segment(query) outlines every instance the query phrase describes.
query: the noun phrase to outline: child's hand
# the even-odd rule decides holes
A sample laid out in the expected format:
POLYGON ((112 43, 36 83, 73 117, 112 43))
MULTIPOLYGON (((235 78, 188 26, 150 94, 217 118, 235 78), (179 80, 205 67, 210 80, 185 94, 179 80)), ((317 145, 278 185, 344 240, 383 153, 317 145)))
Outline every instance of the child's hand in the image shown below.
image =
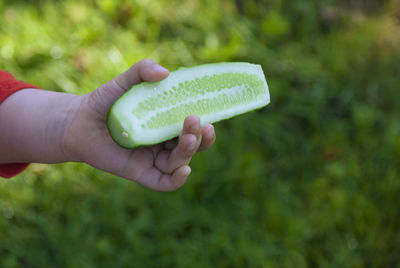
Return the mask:
POLYGON ((179 138, 161 144, 129 150, 121 147, 113 141, 108 131, 106 121, 107 114, 111 106, 123 93, 134 85, 144 81, 159 81, 164 79, 168 76, 169 72, 151 60, 142 60, 133 66, 127 71, 89 94, 79 97, 79 107, 65 132, 62 142, 63 151, 71 160, 85 162, 97 168, 114 174, 139 183, 154 190, 163 191, 175 190, 184 184, 191 170, 188 165, 192 157, 196 152, 208 149, 216 141, 213 125, 200 126, 200 119, 196 116, 189 116, 185 120, 182 132, 179 138))

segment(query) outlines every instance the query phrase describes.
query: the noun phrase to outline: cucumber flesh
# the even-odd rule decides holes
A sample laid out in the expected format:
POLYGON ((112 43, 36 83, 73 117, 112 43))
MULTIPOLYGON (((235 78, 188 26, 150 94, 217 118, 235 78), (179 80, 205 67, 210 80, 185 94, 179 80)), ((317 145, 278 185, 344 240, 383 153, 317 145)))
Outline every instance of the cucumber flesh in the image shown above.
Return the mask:
POLYGON ((134 86, 117 100, 111 108, 108 115, 107 124, 112 137, 121 147, 132 148, 142 145, 156 144, 178 136, 182 129, 184 118, 193 114, 200 116, 202 125, 219 121, 265 106, 270 102, 268 87, 264 74, 260 65, 245 63, 224 63, 208 64, 187 68, 182 68, 170 73, 166 79, 159 82, 144 82, 134 86))

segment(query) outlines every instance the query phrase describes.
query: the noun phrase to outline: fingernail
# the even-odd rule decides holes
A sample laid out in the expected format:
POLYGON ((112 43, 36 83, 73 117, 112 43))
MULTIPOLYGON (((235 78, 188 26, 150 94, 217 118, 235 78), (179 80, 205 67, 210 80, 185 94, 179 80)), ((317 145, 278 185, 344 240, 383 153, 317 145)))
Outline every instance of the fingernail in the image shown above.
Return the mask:
POLYGON ((193 132, 197 132, 196 133, 200 131, 200 125, 197 124, 193 126, 193 132))
POLYGON ((153 65, 152 69, 154 70, 152 71, 159 72, 167 72, 169 71, 165 68, 159 65, 153 65))
POLYGON ((184 176, 188 176, 191 172, 191 168, 189 166, 185 166, 181 169, 183 169, 182 172, 186 175, 184 176))
POLYGON ((210 131, 210 132, 207 133, 207 139, 212 139, 214 137, 214 133, 210 131))
POLYGON ((200 131, 200 127, 201 128, 200 124, 196 122, 196 123, 191 126, 192 132, 196 132, 200 131))

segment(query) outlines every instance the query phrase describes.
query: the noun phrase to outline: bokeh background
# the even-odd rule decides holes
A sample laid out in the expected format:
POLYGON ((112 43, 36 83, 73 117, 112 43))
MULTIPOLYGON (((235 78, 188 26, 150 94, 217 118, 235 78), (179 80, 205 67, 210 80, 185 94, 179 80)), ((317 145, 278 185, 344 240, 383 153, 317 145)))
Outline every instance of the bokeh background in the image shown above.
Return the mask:
POLYGON ((0 69, 6 69, 22 79, 47 89, 78 94, 90 92, 144 58, 151 58, 172 70, 180 66, 226 61, 245 61, 262 64, 270 87, 271 102, 266 108, 216 124, 217 142, 211 150, 195 155, 192 164, 192 175, 183 188, 173 193, 158 193, 82 164, 31 165, 27 171, 10 180, 0 180, 0 267, 400 267, 400 0, 378 0, 236 0, 122 0, 88 0, 40 1, 0 0, 0 69))

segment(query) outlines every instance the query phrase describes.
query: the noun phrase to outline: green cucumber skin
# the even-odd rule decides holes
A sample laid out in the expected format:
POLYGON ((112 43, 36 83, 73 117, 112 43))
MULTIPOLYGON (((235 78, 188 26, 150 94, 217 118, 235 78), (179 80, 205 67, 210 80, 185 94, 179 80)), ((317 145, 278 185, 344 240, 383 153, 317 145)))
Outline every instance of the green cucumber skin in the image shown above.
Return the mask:
MULTIPOLYGON (((131 149, 140 146, 151 145, 165 141, 175 137, 180 133, 173 133, 169 135, 165 135, 161 138, 157 139, 157 141, 141 142, 131 139, 131 137, 127 138, 121 138, 120 134, 123 129, 121 125, 117 124, 121 122, 121 114, 117 115, 114 111, 118 104, 125 98, 123 97, 129 96, 130 92, 136 88, 152 86, 150 87, 158 87, 161 81, 159 82, 143 82, 137 85, 135 85, 129 90, 122 95, 112 106, 107 116, 107 126, 113 140, 123 148, 131 149)), ((199 65, 191 67, 181 67, 174 71, 170 75, 179 71, 186 70, 190 71, 194 71, 198 68, 210 67, 211 68, 218 68, 219 65, 222 68, 226 67, 227 63, 229 65, 242 64, 252 66, 258 66, 262 74, 261 66, 259 65, 241 62, 219 62, 221 63, 216 63, 199 65)), ((231 115, 224 118, 213 121, 208 123, 214 123, 219 121, 226 120, 238 115, 254 110, 261 109, 269 103, 269 96, 268 85, 267 85, 264 76, 264 83, 265 81, 267 99, 266 103, 261 106, 253 108, 250 110, 231 115)), ((133 129, 129 129, 129 134, 133 133, 133 129)), ((242 71, 246 74, 246 69, 242 71)), ((211 71, 208 75, 212 75, 211 71)))
POLYGON ((127 144, 122 142, 118 139, 117 139, 115 135, 113 135, 113 131, 111 125, 114 120, 112 120, 112 115, 113 117, 112 110, 113 106, 112 106, 107 115, 107 127, 111 137, 115 143, 117 143, 119 146, 123 148, 130 149, 141 146, 143 144, 127 144))

